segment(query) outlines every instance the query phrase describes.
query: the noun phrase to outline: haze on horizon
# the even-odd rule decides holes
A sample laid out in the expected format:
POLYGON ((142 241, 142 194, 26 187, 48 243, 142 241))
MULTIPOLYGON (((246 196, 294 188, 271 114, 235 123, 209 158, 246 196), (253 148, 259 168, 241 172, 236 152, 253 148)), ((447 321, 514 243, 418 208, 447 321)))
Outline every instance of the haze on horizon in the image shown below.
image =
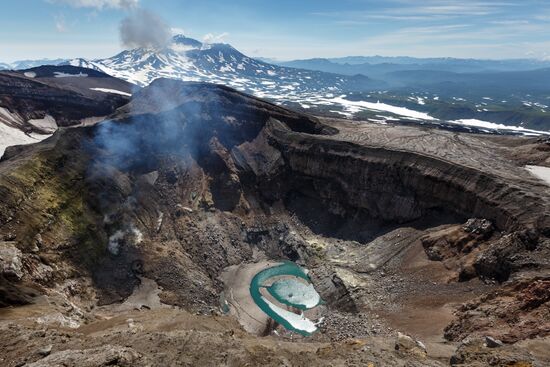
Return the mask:
POLYGON ((288 0, 263 2, 248 0, 237 0, 230 2, 207 0, 202 1, 104 0, 33 0, 23 1, 9 0, 4 2, 0 20, 3 26, 0 32, 0 63, 24 59, 85 57, 90 58, 110 57, 125 48, 121 43, 119 32, 121 21, 140 8, 155 14, 173 33, 180 33, 206 42, 227 42, 249 56, 274 58, 281 60, 362 55, 496 59, 530 58, 550 60, 550 3, 542 0, 424 0, 389 0, 382 2, 376 0, 304 1, 297 2, 288 0))

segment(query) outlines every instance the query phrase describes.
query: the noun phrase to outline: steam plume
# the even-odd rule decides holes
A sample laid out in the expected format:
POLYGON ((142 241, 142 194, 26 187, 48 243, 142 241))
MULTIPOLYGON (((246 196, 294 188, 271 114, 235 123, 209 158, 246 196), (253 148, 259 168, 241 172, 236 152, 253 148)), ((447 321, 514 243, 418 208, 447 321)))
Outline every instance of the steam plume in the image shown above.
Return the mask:
POLYGON ((132 11, 129 16, 122 20, 120 26, 120 36, 122 44, 126 47, 131 48, 145 48, 158 50, 168 46, 171 36, 171 28, 157 15, 147 10, 138 8, 132 11))

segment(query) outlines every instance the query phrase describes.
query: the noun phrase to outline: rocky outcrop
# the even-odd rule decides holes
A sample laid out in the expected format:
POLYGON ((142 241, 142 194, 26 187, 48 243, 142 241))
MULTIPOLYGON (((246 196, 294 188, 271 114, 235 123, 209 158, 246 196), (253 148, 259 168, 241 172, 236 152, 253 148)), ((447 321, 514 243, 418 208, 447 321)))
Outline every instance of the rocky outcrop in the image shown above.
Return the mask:
POLYGON ((22 252, 15 246, 15 242, 0 241, 0 275, 8 279, 19 281, 23 276, 22 265, 22 252))
POLYGON ((331 308, 347 312, 358 312, 357 305, 356 305, 349 291, 344 283, 332 269, 326 266, 322 266, 315 269, 310 275, 315 288, 321 296, 321 297, 331 308))
POLYGON ((488 241, 493 233, 493 228, 492 223, 484 219, 469 219, 463 226, 457 225, 447 226, 438 230, 432 231, 420 239, 427 255, 430 260, 437 261, 442 261, 448 269, 456 272, 455 279, 462 281, 466 281, 478 276, 487 276, 488 274, 479 274, 474 266, 477 260, 477 256, 484 251, 489 246, 488 241))
POLYGON ((480 276, 501 281, 507 280, 512 272, 516 272, 522 269, 550 269, 550 263, 546 256, 550 251, 550 244, 548 239, 543 238, 539 238, 537 232, 532 230, 521 231, 506 235, 491 244, 484 252, 479 254, 475 261, 474 266, 476 271, 480 276))
POLYGON ((461 340, 468 336, 478 336, 489 335, 506 343, 514 343, 520 340, 550 335, 550 285, 550 279, 545 279, 536 278, 532 280, 525 280, 510 284, 499 290, 467 303, 458 308, 456 320, 451 323, 445 330, 445 337, 450 340, 461 340))
POLYGON ((533 356, 528 352, 520 348, 512 346, 508 346, 496 348, 489 348, 481 338, 476 339, 468 340, 463 342, 451 358, 450 362, 451 366, 466 366, 471 367, 498 366, 524 366, 529 367, 538 365, 533 356))
POLYGON ((122 367, 144 366, 148 365, 148 361, 132 348, 127 348, 116 346, 106 346, 98 348, 59 351, 52 354, 48 353, 46 357, 33 363, 28 364, 29 367, 51 367, 63 365, 67 365, 87 367, 112 366, 114 365, 122 367))

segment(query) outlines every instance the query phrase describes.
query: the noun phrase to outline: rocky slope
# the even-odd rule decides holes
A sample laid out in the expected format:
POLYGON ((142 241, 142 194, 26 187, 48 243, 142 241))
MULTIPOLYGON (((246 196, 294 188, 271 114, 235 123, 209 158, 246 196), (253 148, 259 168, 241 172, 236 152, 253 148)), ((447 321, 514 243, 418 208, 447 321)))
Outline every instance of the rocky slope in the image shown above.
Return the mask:
POLYGON ((304 365, 484 365, 488 360, 542 366, 549 356, 538 344, 548 342, 548 329, 541 323, 547 315, 548 301, 550 205, 548 186, 516 163, 516 146, 541 145, 533 140, 496 141, 482 136, 398 126, 384 126, 315 117, 294 112, 222 86, 160 79, 134 94, 132 100, 100 124, 58 130, 51 138, 6 155, 0 165, 0 290, 5 308, 0 313, 0 327, 7 337, 0 356, 9 365, 79 365, 93 356, 95 365, 204 365, 281 364, 304 365), (313 283, 326 303, 320 311, 324 317, 318 332, 306 338, 275 325, 266 325, 267 338, 246 334, 233 316, 221 315, 223 295, 233 292, 219 277, 229 266, 266 260, 293 260, 309 269, 313 283), (529 320, 510 338, 496 328, 513 320, 475 310, 492 310, 512 294, 518 301, 509 307, 520 320, 529 320), (488 335, 507 343, 491 349, 481 343, 488 335), (419 344, 406 333, 422 340, 419 344))

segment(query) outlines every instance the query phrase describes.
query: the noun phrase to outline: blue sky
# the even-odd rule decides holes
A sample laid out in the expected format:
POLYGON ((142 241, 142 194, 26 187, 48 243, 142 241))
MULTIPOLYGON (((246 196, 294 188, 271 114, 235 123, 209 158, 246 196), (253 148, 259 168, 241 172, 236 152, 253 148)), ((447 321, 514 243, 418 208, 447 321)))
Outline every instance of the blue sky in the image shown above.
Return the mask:
POLYGON ((222 40, 251 56, 259 56, 283 59, 361 55, 411 56, 424 57, 522 58, 527 57, 550 59, 550 0, 344 0, 332 1, 316 0, 236 0, 226 1, 196 0, 3 0, 0 15, 0 61, 8 62, 26 58, 85 57, 90 58, 111 56, 123 49, 119 40, 119 22, 136 6, 155 12, 171 27, 200 40, 204 38, 222 40))

